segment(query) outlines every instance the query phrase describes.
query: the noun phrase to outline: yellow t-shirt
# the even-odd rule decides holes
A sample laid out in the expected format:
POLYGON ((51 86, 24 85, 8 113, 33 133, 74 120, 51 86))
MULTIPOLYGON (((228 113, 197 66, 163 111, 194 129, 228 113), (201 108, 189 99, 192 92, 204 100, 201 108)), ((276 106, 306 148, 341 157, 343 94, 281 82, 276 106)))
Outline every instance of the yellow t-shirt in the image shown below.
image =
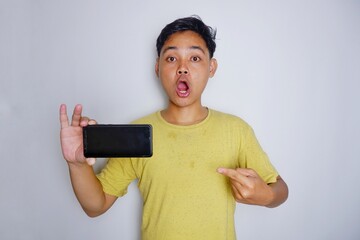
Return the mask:
POLYGON ((216 172, 218 167, 237 168, 252 168, 268 183, 275 182, 278 175, 265 153, 260 146, 250 126, 240 118, 212 110, 210 110, 207 118, 198 124, 187 126, 181 126, 170 124, 162 118, 159 111, 134 122, 151 124, 153 128, 153 156, 149 158, 135 158, 109 159, 108 164, 98 176, 105 192, 110 195, 121 196, 126 194, 128 185, 135 179, 139 179, 138 184, 143 200, 142 240, 231 240, 236 239, 234 224, 235 203, 227 177, 216 172))

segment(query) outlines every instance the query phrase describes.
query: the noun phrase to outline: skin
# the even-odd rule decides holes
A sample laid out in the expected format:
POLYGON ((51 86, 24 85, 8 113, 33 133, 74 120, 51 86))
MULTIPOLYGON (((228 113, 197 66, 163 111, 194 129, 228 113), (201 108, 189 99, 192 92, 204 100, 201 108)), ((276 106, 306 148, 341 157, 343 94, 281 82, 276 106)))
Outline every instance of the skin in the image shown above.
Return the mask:
MULTIPOLYGON (((172 34, 164 45, 156 62, 155 71, 168 97, 168 107, 161 112, 164 119, 170 123, 178 125, 191 125, 200 122, 208 116, 208 109, 202 106, 201 97, 209 79, 216 73, 217 63, 216 59, 210 57, 206 44, 199 34, 191 31, 185 31, 172 34)), ((95 175, 91 166, 96 159, 86 159, 83 154, 82 127, 96 123, 96 121, 82 116, 82 105, 76 105, 69 123, 66 107, 63 103, 60 107, 60 115, 61 131, 60 136, 63 155, 68 164, 71 181, 75 194, 85 212, 91 217, 101 215, 111 207, 117 198, 103 192, 102 187, 95 175)), ((268 184, 264 182, 254 170, 241 168, 236 169, 220 168, 216 172, 228 177, 236 202, 271 207, 275 207, 286 201, 288 194, 288 189, 286 184, 279 175, 275 183, 268 184)))
POLYGON ((76 105, 74 109, 71 121, 69 122, 67 114, 66 105, 62 104, 60 107, 60 117, 61 129, 60 136, 62 151, 64 158, 68 164, 71 182, 76 196, 83 209, 88 216, 93 217, 99 216, 108 210, 116 200, 116 197, 104 193, 101 184, 98 180, 91 166, 95 163, 95 159, 86 159, 83 154, 82 128, 90 124, 96 124, 96 121, 82 116, 82 105, 76 105))

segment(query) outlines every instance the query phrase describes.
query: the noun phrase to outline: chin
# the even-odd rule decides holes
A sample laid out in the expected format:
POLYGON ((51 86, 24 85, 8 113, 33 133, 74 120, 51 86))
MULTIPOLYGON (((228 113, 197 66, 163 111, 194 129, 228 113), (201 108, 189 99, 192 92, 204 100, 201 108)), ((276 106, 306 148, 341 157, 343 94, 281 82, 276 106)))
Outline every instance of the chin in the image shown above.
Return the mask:
POLYGON ((191 101, 190 99, 186 98, 181 98, 179 99, 179 98, 174 100, 170 100, 170 104, 171 104, 177 107, 182 108, 189 107, 195 104, 197 102, 195 101, 191 101))

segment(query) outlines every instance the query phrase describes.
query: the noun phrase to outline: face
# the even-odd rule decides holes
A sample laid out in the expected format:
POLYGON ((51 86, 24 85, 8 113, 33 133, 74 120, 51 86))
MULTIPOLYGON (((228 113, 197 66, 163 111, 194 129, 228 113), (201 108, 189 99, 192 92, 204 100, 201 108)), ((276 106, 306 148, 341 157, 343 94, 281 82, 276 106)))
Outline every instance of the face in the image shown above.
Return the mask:
POLYGON ((215 59, 210 59, 208 49, 205 42, 200 35, 192 31, 185 31, 183 32, 178 32, 170 36, 163 46, 155 68, 157 75, 161 81, 162 85, 168 96, 170 103, 178 107, 183 107, 197 105, 201 105, 201 95, 206 86, 208 79, 215 75, 217 64, 215 59))

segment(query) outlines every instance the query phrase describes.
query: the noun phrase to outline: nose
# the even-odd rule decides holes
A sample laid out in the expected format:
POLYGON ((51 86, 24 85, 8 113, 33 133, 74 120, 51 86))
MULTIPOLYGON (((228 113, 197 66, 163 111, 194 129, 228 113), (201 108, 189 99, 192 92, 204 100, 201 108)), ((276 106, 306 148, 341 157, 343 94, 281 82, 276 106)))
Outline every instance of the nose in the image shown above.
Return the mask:
POLYGON ((180 75, 185 74, 186 76, 189 72, 187 67, 185 63, 183 62, 182 61, 178 67, 177 73, 180 75))
POLYGON ((178 74, 180 75, 184 74, 188 74, 188 71, 186 70, 178 70, 178 74))

